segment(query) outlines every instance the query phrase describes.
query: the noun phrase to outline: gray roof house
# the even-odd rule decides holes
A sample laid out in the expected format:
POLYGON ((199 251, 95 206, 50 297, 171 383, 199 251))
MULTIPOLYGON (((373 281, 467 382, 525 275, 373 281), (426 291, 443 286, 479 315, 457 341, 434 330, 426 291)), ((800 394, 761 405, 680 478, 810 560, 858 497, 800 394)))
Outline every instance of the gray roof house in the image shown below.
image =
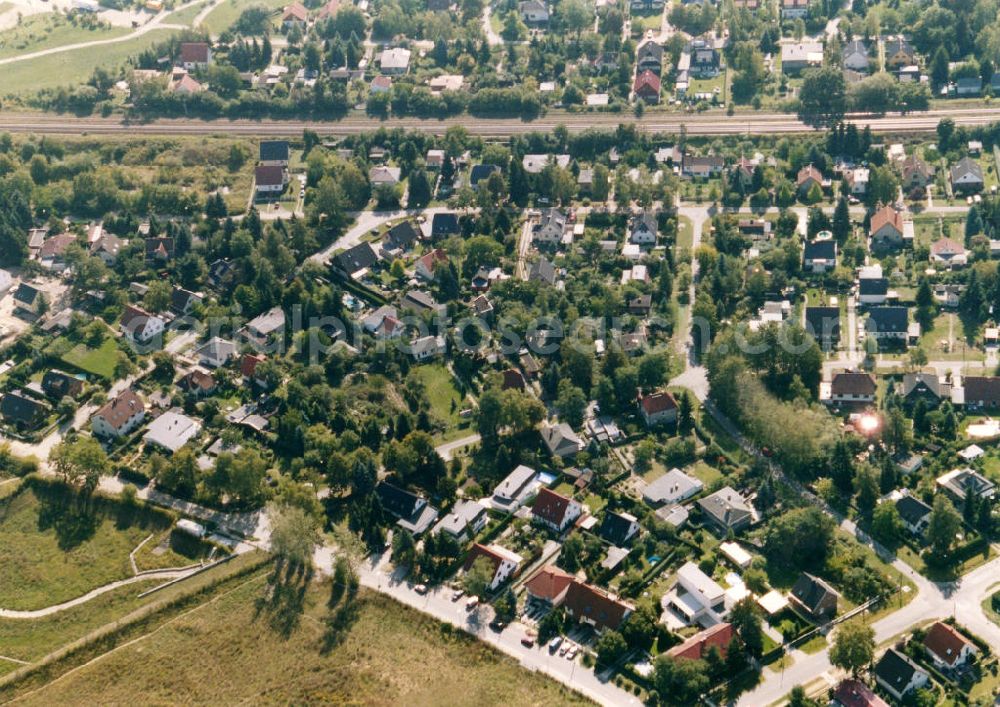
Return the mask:
POLYGON ((964 157, 951 168, 950 175, 952 185, 955 190, 966 192, 980 191, 984 185, 984 178, 982 168, 977 162, 966 156, 964 157))
POLYGON ((575 455, 584 448, 583 442, 567 423, 560 423, 544 426, 541 431, 542 440, 553 456, 565 457, 575 455))
POLYGON ((201 430, 201 423, 181 413, 177 410, 169 410, 154 420, 149 426, 143 438, 146 443, 163 449, 169 452, 174 453, 199 434, 201 430))
POLYGON ((649 504, 654 506, 671 505, 682 502, 700 493, 705 488, 701 481, 675 468, 645 486, 642 492, 643 499, 649 504))
POLYGON ((754 521, 755 512, 748 502, 737 491, 727 486, 697 502, 708 522, 717 529, 724 533, 730 530, 738 532, 747 528, 754 521))

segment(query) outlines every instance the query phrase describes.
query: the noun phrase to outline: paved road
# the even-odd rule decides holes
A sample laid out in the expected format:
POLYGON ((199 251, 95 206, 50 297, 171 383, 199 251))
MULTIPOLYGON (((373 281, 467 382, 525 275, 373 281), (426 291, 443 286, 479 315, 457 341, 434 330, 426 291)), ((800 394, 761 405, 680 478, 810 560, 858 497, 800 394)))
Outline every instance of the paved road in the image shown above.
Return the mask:
MULTIPOLYGON (((440 135, 452 127, 464 127, 470 134, 488 137, 503 137, 530 132, 549 132, 562 125, 572 134, 594 129, 612 130, 621 125, 637 125, 646 132, 678 133, 683 125, 689 135, 778 134, 812 133, 814 129, 788 114, 740 112, 730 117, 721 112, 682 114, 650 111, 639 117, 629 114, 599 113, 572 113, 551 111, 544 117, 531 121, 514 118, 478 118, 464 115, 443 119, 395 118, 380 123, 367 116, 350 116, 339 121, 222 120, 170 119, 124 122, 120 118, 76 117, 69 115, 14 113, 0 113, 0 131, 54 134, 210 135, 271 137, 298 136, 305 128, 326 136, 343 136, 369 132, 379 126, 399 128, 440 135)), ((891 115, 880 118, 856 117, 848 121, 860 126, 870 126, 874 132, 933 132, 941 118, 950 117, 961 126, 983 126, 1000 120, 1000 107, 981 107, 969 109, 944 109, 903 116, 891 115)))
POLYGON ((445 461, 449 461, 456 451, 473 444, 477 444, 482 437, 477 433, 449 442, 443 444, 436 447, 436 451, 445 461))

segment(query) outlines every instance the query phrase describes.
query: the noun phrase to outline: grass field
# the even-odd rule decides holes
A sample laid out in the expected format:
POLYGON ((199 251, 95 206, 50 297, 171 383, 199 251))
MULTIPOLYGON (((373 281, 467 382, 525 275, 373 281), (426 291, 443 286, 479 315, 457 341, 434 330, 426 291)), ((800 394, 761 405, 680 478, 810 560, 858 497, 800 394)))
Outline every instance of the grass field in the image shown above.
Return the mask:
POLYGON ((18 94, 62 86, 75 86, 88 81, 97 65, 110 69, 124 65, 128 59, 157 43, 165 41, 173 32, 166 29, 154 29, 136 38, 110 44, 87 47, 8 64, 2 68, 6 77, 3 88, 4 95, 18 94))
POLYGON ((242 12, 251 6, 263 6, 273 10, 284 7, 287 3, 283 0, 224 0, 207 15, 201 26, 212 34, 217 34, 229 28, 239 17, 242 12))
POLYGON ((206 6, 208 0, 184 9, 172 12, 166 17, 164 21, 171 24, 191 25, 195 18, 206 6))
POLYGON ((17 494, 0 502, 0 607, 15 610, 37 609, 67 601, 82 595, 99 586, 131 576, 128 554, 152 532, 164 532, 163 519, 146 516, 146 527, 133 521, 139 517, 113 516, 107 509, 98 508, 84 513, 77 505, 43 486, 38 489, 26 486, 17 494))
POLYGON ((117 345, 113 338, 109 337, 104 340, 99 348, 92 349, 83 344, 78 345, 63 356, 62 360, 69 365, 87 373, 98 376, 107 380, 114 378, 114 372, 116 361, 117 345))
POLYGON ((98 28, 85 28, 72 24, 64 16, 50 13, 26 16, 17 27, 0 32, 0 58, 3 58, 67 45, 127 35, 131 30, 124 27, 98 28))
POLYGON ((454 378, 443 364, 428 364, 415 367, 411 371, 424 381, 427 397, 430 402, 432 415, 446 425, 446 431, 440 436, 445 440, 456 437, 460 437, 468 433, 466 429, 459 429, 463 419, 458 415, 464 406, 462 397, 455 385, 454 378))
POLYGON ((274 630, 268 609, 258 608, 266 583, 260 575, 152 632, 147 638, 128 645, 25 697, 27 704, 88 703, 123 704, 140 700, 145 703, 272 703, 392 704, 519 705, 554 705, 585 704, 585 700, 555 683, 522 670, 517 663, 471 637, 453 631, 435 621, 379 595, 362 592, 357 598, 355 620, 338 635, 340 641, 325 651, 328 586, 312 585, 305 595, 300 620, 287 636, 274 630))

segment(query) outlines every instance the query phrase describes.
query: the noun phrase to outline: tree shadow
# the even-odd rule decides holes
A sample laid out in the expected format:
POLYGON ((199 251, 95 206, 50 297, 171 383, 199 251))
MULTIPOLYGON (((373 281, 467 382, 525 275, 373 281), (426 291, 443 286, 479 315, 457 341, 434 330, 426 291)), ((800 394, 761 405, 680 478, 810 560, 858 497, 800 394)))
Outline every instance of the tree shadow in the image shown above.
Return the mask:
POLYGON ((359 583, 356 575, 349 571, 339 571, 344 568, 339 568, 334 574, 328 606, 330 613, 325 622, 325 629, 320 653, 327 654, 342 643, 357 620, 359 616, 358 604, 356 600, 359 587, 359 583))
POLYGON ((78 502, 74 494, 52 494, 36 493, 39 503, 37 526, 39 531, 53 530, 55 532, 59 549, 63 551, 69 551, 81 545, 94 537, 101 522, 100 516, 87 504, 78 502))
POLYGON ((313 577, 313 569, 300 564, 285 563, 279 558, 269 579, 264 595, 258 598, 255 604, 255 618, 266 615, 270 628, 287 640, 299 626, 304 609, 306 592, 313 577))

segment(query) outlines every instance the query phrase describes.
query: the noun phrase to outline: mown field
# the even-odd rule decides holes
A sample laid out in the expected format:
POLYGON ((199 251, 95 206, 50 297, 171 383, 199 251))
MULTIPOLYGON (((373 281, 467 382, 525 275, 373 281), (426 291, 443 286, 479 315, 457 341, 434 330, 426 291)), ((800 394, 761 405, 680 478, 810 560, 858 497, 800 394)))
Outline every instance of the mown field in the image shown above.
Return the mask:
POLYGON ((523 671, 516 662, 473 639, 382 596, 362 591, 357 597, 355 619, 330 648, 326 626, 328 585, 311 584, 303 599, 303 611, 290 631, 276 630, 274 616, 259 608, 267 577, 259 575, 159 628, 142 640, 131 643, 25 697, 24 704, 43 705, 66 703, 129 704, 140 700, 148 704, 320 703, 382 705, 555 705, 586 704, 585 700, 546 678, 523 671))

